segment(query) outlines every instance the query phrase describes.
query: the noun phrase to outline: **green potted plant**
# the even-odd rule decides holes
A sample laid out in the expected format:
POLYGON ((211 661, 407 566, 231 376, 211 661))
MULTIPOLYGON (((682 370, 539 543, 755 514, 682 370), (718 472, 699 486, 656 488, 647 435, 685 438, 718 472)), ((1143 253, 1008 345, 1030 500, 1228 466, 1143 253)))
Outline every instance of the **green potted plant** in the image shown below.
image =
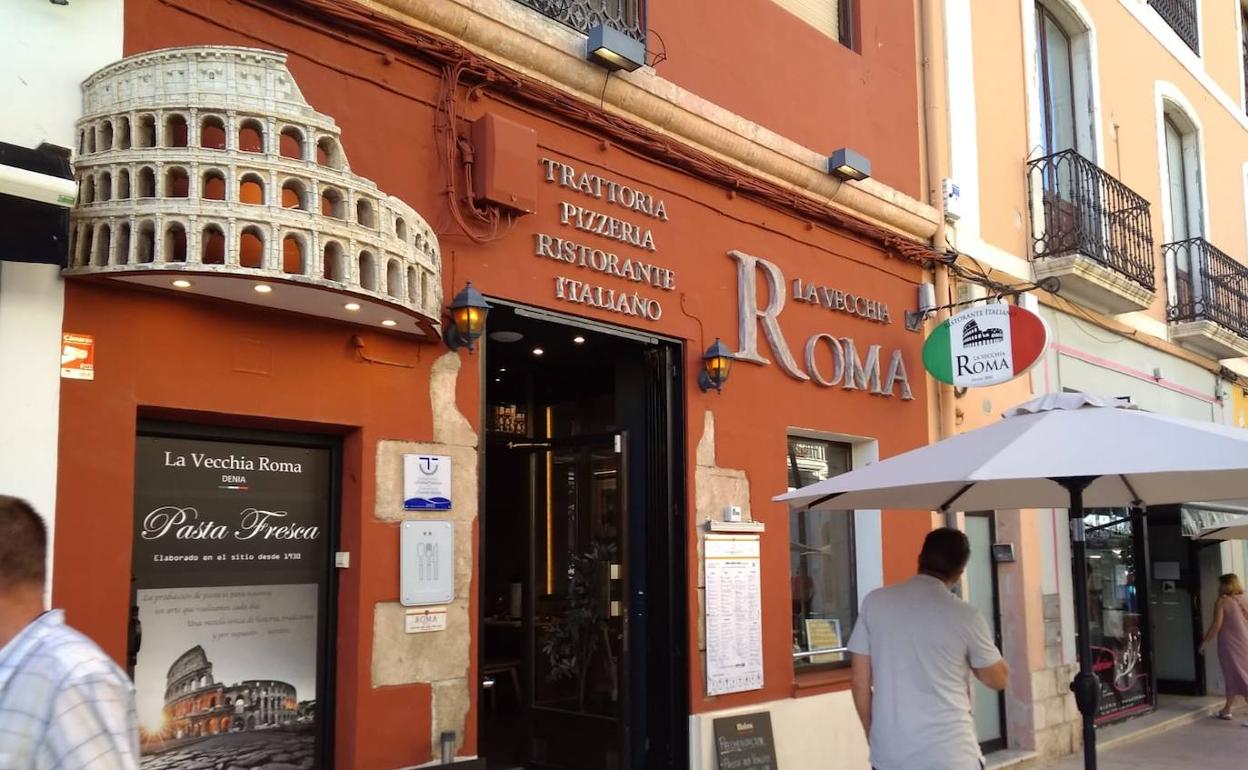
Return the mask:
POLYGON ((618 682, 610 619, 610 601, 608 588, 609 566, 614 560, 616 549, 614 542, 594 540, 586 551, 571 555, 569 560, 566 605, 562 614, 541 624, 542 636, 541 648, 549 664, 547 679, 553 681, 570 680, 576 684, 578 710, 585 711, 589 675, 600 651, 605 653, 612 701, 618 700, 618 682))

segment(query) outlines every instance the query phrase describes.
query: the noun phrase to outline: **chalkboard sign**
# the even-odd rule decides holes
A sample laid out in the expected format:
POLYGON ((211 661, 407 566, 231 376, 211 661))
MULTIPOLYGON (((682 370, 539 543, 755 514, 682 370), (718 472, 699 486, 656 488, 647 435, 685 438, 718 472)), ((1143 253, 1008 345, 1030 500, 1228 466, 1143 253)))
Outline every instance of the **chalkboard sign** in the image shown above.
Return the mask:
POLYGON ((716 719, 712 721, 718 770, 778 770, 769 711, 716 719))

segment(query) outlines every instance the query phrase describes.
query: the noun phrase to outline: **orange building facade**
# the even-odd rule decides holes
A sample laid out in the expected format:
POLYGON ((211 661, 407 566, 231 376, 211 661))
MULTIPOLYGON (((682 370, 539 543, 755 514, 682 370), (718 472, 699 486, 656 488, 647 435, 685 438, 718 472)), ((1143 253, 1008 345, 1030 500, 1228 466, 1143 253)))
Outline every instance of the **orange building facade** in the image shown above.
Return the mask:
POLYGON ((229 758, 227 741, 259 736, 268 750, 314 766, 379 770, 455 761, 594 768, 715 767, 720 717, 768 714, 778 760, 796 768, 832 755, 866 766, 866 745, 849 697, 844 644, 862 595, 910 575, 930 515, 865 510, 811 518, 770 501, 786 488, 927 443, 929 416, 920 334, 906 329, 937 217, 921 196, 916 20, 911 2, 855 3, 845 44, 775 3, 753 0, 753 14, 716 14, 688 3, 650 2, 646 24, 664 37, 668 58, 627 75, 568 59, 566 83, 541 69, 584 36, 520 4, 344 4, 129 0, 125 8, 125 61, 89 83, 77 172, 96 186, 76 212, 63 329, 94 338, 94 379, 62 381, 54 602, 137 677, 145 754, 229 758), (448 306, 469 281, 492 306, 475 350, 447 351, 448 306), (161 721, 177 661, 196 645, 209 674, 177 677, 178 721, 217 727, 192 736, 161 721), (824 172, 819 158, 841 145, 872 158, 873 179, 845 183, 824 172), (720 389, 699 387, 704 353, 718 338, 733 356, 720 389), (861 99, 861 110, 807 97, 812 61, 827 73, 823 91, 861 99), (213 721, 182 713, 201 687, 213 721), (649 109, 659 94, 671 108, 665 124, 649 109), (480 46, 505 21, 514 34, 480 46), (467 18, 460 39, 444 31, 467 18), (152 189, 136 187, 151 167, 152 189))

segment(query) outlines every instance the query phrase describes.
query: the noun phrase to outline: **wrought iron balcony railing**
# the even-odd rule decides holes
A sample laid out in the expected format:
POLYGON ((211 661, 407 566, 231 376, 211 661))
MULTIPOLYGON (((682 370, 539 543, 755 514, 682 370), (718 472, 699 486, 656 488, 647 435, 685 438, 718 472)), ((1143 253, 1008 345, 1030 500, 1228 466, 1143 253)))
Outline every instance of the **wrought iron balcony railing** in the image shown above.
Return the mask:
POLYGON ((1197 0, 1149 0, 1149 3, 1193 52, 1199 53, 1199 38, 1197 8, 1197 0))
POLYGON ((1174 297, 1168 307, 1168 320, 1172 322, 1211 321, 1243 337, 1248 339, 1248 267, 1238 262, 1201 237, 1163 245, 1163 251, 1168 263, 1173 265, 1175 278, 1174 297))
POLYGON ((1092 162, 1071 149, 1031 161, 1028 166, 1033 215, 1033 256, 1040 259, 1080 254, 1134 281, 1150 291, 1155 289, 1153 246, 1149 205, 1145 199, 1092 162))
POLYGON ((637 40, 646 42, 645 7, 646 0, 517 0, 546 16, 578 31, 586 32, 599 25, 609 26, 637 40))

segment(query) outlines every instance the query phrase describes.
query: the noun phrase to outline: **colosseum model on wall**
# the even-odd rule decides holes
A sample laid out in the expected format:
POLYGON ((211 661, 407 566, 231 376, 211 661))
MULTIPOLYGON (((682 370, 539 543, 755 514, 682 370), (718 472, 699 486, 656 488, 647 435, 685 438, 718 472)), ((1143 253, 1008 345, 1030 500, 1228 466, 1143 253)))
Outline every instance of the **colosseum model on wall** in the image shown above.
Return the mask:
POLYGON ((95 73, 84 84, 84 116, 79 122, 75 170, 81 193, 72 217, 70 265, 65 274, 99 276, 436 337, 442 304, 438 241, 426 221, 410 207, 350 171, 334 120, 311 109, 285 65, 286 54, 250 48, 216 46, 166 49, 128 57, 95 73))

